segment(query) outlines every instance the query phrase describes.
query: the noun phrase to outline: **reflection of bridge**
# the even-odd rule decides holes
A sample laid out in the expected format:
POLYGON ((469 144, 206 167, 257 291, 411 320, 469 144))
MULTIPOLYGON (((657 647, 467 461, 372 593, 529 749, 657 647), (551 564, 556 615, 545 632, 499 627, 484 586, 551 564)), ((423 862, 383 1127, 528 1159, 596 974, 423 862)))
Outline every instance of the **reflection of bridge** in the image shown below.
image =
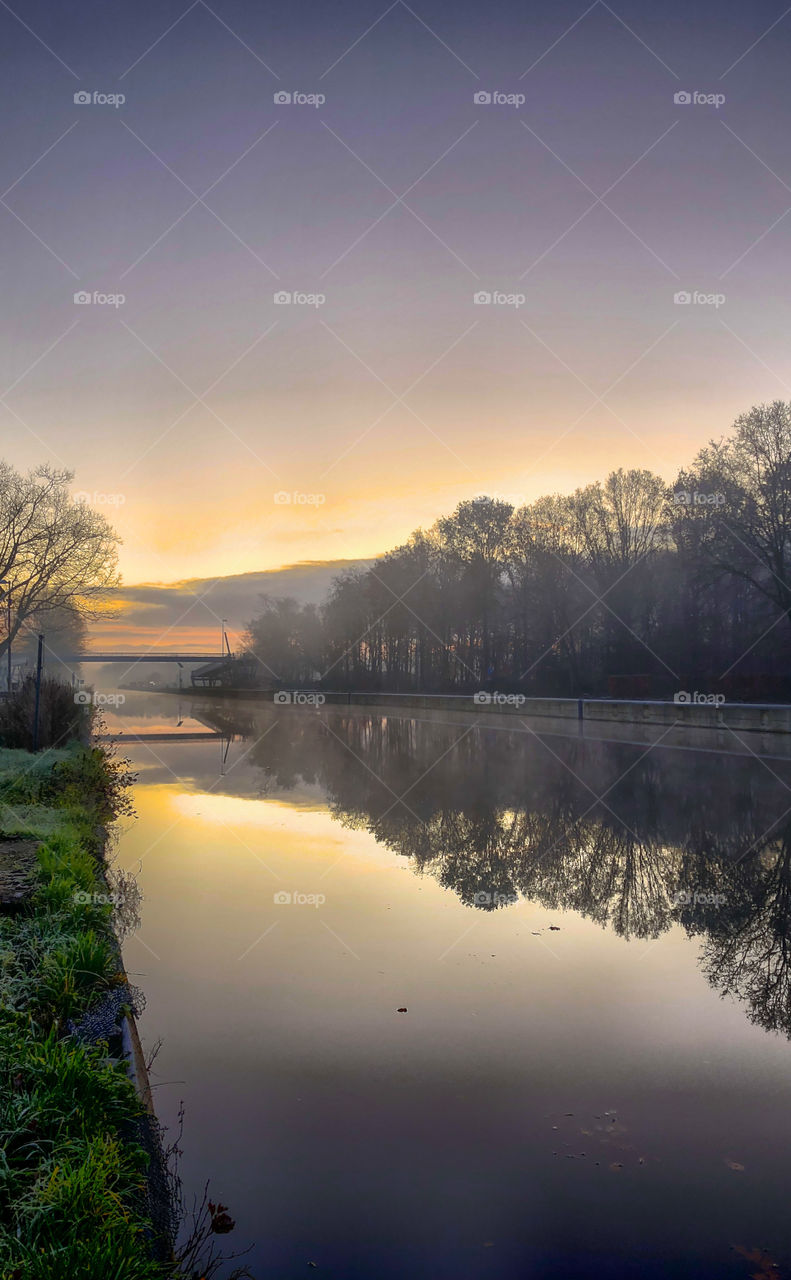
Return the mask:
POLYGON ((139 733, 120 729, 114 732, 99 735, 99 741, 127 742, 142 743, 184 742, 225 741, 227 736, 218 731, 189 731, 181 733, 177 731, 170 731, 146 733, 139 733))

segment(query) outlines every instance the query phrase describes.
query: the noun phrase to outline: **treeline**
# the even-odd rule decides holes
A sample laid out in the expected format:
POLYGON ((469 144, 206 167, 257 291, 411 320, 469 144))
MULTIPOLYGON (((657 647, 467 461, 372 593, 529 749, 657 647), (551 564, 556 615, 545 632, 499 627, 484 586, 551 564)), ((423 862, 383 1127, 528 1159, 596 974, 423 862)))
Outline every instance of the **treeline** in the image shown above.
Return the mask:
POLYGON ((689 687, 744 697, 791 697, 788 657, 791 611, 791 403, 758 405, 737 419, 729 436, 702 449, 671 486, 649 470, 620 470, 569 495, 549 495, 516 510, 509 502, 484 496, 460 503, 456 510, 364 569, 339 575, 323 605, 302 605, 290 598, 264 597, 261 612, 249 625, 248 648, 255 657, 258 683, 407 691, 517 690, 528 694, 658 696, 689 687))

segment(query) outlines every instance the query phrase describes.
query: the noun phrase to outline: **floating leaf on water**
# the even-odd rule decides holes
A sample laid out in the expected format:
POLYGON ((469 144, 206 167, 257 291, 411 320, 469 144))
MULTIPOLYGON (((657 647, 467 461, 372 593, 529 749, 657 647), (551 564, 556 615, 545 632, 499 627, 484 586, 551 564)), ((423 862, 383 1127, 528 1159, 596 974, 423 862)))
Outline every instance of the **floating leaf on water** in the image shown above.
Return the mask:
POLYGON ((408 1011, 407 1007, 398 1007, 397 1012, 401 1013, 405 1013, 408 1011))
POLYGON ((725 1161, 726 1166, 733 1171, 741 1172, 745 1170, 745 1166, 739 1162, 731 1160, 726 1158, 725 1161))

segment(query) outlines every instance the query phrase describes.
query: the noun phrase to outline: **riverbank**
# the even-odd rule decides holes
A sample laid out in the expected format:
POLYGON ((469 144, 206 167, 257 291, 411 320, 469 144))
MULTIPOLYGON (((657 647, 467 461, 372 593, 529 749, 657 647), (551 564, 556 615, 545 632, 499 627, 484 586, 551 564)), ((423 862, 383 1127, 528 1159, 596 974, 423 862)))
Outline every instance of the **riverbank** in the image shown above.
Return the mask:
POLYGON ((133 1073, 126 1057, 138 1045, 133 1018, 136 997, 124 974, 116 928, 116 911, 123 908, 105 864, 107 824, 125 810, 124 768, 103 750, 76 745, 35 755, 19 750, 0 750, 0 844, 7 885, 0 922, 0 1105, 3 1111, 4 1165, 0 1202, 0 1274, 4 1280, 109 1280, 159 1280, 173 1275, 171 1214, 157 1127, 152 1117, 144 1062, 138 1052, 133 1073))
POLYGON ((437 694, 295 690, 271 690, 216 687, 185 690, 165 689, 161 692, 213 697, 308 705, 346 705, 358 707, 464 711, 474 715, 487 714, 629 724, 653 725, 670 728, 727 729, 732 731, 791 734, 791 704, 716 703, 692 700, 700 696, 693 692, 685 695, 684 701, 556 698, 538 698, 496 693, 447 695, 437 694))

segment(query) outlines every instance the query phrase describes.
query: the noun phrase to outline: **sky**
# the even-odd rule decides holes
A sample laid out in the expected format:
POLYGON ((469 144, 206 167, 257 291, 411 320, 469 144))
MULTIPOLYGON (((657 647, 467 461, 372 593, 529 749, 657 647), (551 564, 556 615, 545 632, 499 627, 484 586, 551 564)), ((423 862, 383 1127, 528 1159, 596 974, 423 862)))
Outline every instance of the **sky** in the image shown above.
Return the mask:
MULTIPOLYGON (((781 4, 513 3, 291 3, 30 0, 0 6, 4 143, 0 160, 0 229, 3 282, 0 402, 4 458, 23 469, 45 461, 74 471, 73 489, 106 513, 122 536, 123 614, 136 636, 158 615, 150 584, 167 585, 167 618, 179 590, 192 600, 226 579, 237 629, 254 611, 238 585, 292 583, 305 574, 315 592, 317 567, 374 557, 470 497, 486 493, 519 503, 588 483, 619 467, 648 467, 666 479, 755 402, 791 397, 788 347, 791 175, 787 152, 791 16, 781 4)), ((215 607, 180 614, 184 627, 215 630, 215 607)))

